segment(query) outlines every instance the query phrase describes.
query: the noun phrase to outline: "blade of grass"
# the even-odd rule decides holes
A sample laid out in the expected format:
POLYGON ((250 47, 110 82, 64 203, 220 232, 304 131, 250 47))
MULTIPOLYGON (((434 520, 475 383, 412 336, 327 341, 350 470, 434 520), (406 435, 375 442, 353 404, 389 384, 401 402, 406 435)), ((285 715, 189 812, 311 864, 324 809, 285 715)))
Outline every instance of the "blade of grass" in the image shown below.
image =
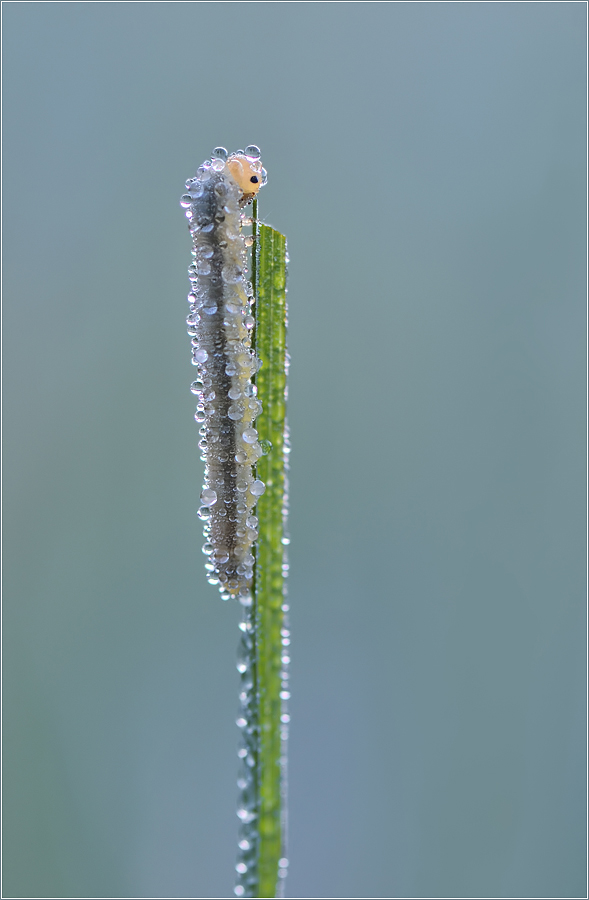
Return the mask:
POLYGON ((255 266, 256 314, 256 351, 263 364, 255 380, 263 411, 256 423, 260 442, 269 452, 257 462, 257 475, 267 486, 257 505, 256 514, 259 520, 259 538, 256 546, 254 609, 259 748, 257 761, 258 775, 258 888, 255 896, 269 898, 276 897, 279 862, 285 855, 285 745, 287 724, 280 719, 284 709, 282 700, 283 648, 281 631, 284 625, 284 568, 285 465, 284 446, 286 422, 286 330, 287 318, 286 295, 286 237, 265 224, 259 224, 256 238, 257 249, 255 266))

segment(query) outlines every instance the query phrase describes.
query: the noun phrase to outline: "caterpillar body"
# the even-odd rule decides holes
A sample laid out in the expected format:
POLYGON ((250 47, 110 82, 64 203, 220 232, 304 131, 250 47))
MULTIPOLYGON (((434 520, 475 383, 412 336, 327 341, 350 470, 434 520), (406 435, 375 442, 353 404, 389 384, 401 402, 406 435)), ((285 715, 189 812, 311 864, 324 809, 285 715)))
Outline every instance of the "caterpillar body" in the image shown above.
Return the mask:
POLYGON ((199 515, 204 521, 206 567, 209 583, 218 585, 223 599, 234 597, 246 598, 251 591, 254 559, 251 551, 258 534, 254 506, 266 487, 254 474, 254 466, 263 453, 254 424, 256 418, 262 411, 252 379, 261 364, 252 347, 254 292, 247 276, 247 248, 254 240, 242 233, 247 220, 241 211, 267 180, 258 148, 253 145, 230 155, 220 147, 198 169, 195 177, 186 182, 187 191, 179 201, 185 210, 193 243, 193 261, 188 270, 191 287, 188 299, 190 310, 187 321, 192 350, 192 363, 198 367, 198 376, 191 386, 192 392, 199 397, 194 419, 201 425, 199 446, 206 466, 199 515))

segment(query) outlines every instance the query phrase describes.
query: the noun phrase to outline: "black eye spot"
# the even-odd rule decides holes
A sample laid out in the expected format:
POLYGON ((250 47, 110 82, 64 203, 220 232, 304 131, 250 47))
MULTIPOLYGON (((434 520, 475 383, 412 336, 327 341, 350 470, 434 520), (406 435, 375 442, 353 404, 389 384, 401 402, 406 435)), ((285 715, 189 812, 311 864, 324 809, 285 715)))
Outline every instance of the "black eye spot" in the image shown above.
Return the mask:
POLYGON ((252 176, 250 179, 251 182, 255 184, 258 183, 258 179, 259 180, 257 176, 252 176))

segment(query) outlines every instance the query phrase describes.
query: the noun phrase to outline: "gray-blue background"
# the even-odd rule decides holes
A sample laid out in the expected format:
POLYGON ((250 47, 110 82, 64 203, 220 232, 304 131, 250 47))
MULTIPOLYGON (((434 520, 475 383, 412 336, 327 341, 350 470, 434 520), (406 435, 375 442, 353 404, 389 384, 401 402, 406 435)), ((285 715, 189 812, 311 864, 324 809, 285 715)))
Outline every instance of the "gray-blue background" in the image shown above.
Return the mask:
POLYGON ((291 329, 293 714, 290 773, 290 897, 584 896, 584 479, 585 3, 4 3, 5 735, 4 897, 223 897, 231 894, 235 861, 237 613, 205 583, 197 502, 201 481, 185 324, 189 239, 178 201, 184 182, 214 147, 260 143, 270 180, 261 197, 263 217, 289 236, 291 329))

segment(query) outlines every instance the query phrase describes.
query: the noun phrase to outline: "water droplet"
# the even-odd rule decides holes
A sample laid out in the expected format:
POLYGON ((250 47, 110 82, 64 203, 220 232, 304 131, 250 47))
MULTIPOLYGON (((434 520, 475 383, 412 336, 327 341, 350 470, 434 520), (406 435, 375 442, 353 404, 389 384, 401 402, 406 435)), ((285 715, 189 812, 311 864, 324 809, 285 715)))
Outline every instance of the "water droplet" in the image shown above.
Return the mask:
POLYGON ((204 545, 203 543, 202 551, 204 554, 209 555, 213 552, 213 548, 214 549, 212 544, 208 542, 207 541, 204 545))
POLYGON ((217 158, 212 160, 212 169, 218 172, 222 171, 225 167, 225 163, 223 159, 217 158))
POLYGON ((206 416, 203 409, 197 409, 194 415, 195 420, 200 423, 205 421, 206 416))
POLYGON ((259 159, 261 155, 261 151, 259 147, 255 145, 248 145, 245 149, 244 155, 251 159, 259 159))
POLYGON ((244 430, 242 434, 242 438, 246 444, 252 444, 256 441, 258 436, 258 432, 253 428, 249 428, 244 430))
MULTIPOLYGON (((214 551, 211 558, 214 562, 221 565, 225 564, 229 560, 229 556, 226 550, 222 549, 217 549, 219 550, 214 551)), ((218 512, 223 512, 223 509, 218 512)))
POLYGON ((193 381, 190 387, 191 392, 194 394, 198 394, 202 392, 204 386, 201 380, 197 379, 197 380, 193 381))
POLYGON ((221 275, 223 281, 229 284, 234 284, 238 283, 242 280, 243 276, 241 269, 237 266, 233 265, 227 265, 222 268, 221 275))
POLYGON ((258 524, 259 524, 258 517, 254 516, 249 516, 246 520, 246 525, 249 527, 253 529, 257 528, 258 524))
POLYGON ((245 894, 245 889, 242 885, 238 885, 234 887, 234 892, 236 896, 241 897, 245 894))
POLYGON ((261 176, 262 180, 261 181, 261 186, 262 186, 266 185, 268 180, 267 172, 263 167, 261 171, 261 176))
POLYGON ((283 868, 287 868, 289 864, 289 862, 287 858, 281 858, 278 863, 279 867, 283 868))
POLYGON ((180 203, 181 207, 186 208, 190 206, 192 202, 192 197, 188 194, 183 194, 180 200, 180 203))
POLYGON ((210 316, 214 315, 217 311, 218 307, 215 305, 210 305, 203 308, 203 312, 206 314, 210 316))
POLYGON ((260 447, 263 455, 265 456, 269 453, 273 446, 271 441, 263 439, 259 441, 260 447))
POLYGON ((264 482, 258 479, 253 482, 250 486, 250 493, 257 497, 262 495, 266 491, 266 486, 264 482))
POLYGON ((212 153, 212 157, 218 159, 225 161, 229 155, 227 149, 223 147, 216 147, 212 153))
POLYGON ((249 247, 253 246, 255 238, 251 235, 248 235, 244 237, 245 246, 249 248, 249 247))
POLYGON ((235 868, 238 873, 243 874, 248 871, 247 870, 247 865, 241 862, 236 864, 235 868))
POLYGON ((237 810, 237 815, 241 821, 247 824, 251 822, 256 818, 256 814, 244 808, 242 808, 237 810))
POLYGON ((240 841, 238 845, 239 849, 243 850, 247 850, 250 849, 250 842, 245 839, 240 841))
POLYGON ((247 725, 247 721, 244 717, 239 717, 236 719, 236 723, 239 728, 243 728, 247 725))
POLYGON ((244 319, 244 323, 245 327, 249 330, 253 328, 255 324, 255 320, 253 316, 249 315, 247 315, 244 319))
POLYGON ((215 491, 209 488, 204 488, 201 493, 200 498, 203 506, 211 506, 217 502, 217 495, 215 491))

